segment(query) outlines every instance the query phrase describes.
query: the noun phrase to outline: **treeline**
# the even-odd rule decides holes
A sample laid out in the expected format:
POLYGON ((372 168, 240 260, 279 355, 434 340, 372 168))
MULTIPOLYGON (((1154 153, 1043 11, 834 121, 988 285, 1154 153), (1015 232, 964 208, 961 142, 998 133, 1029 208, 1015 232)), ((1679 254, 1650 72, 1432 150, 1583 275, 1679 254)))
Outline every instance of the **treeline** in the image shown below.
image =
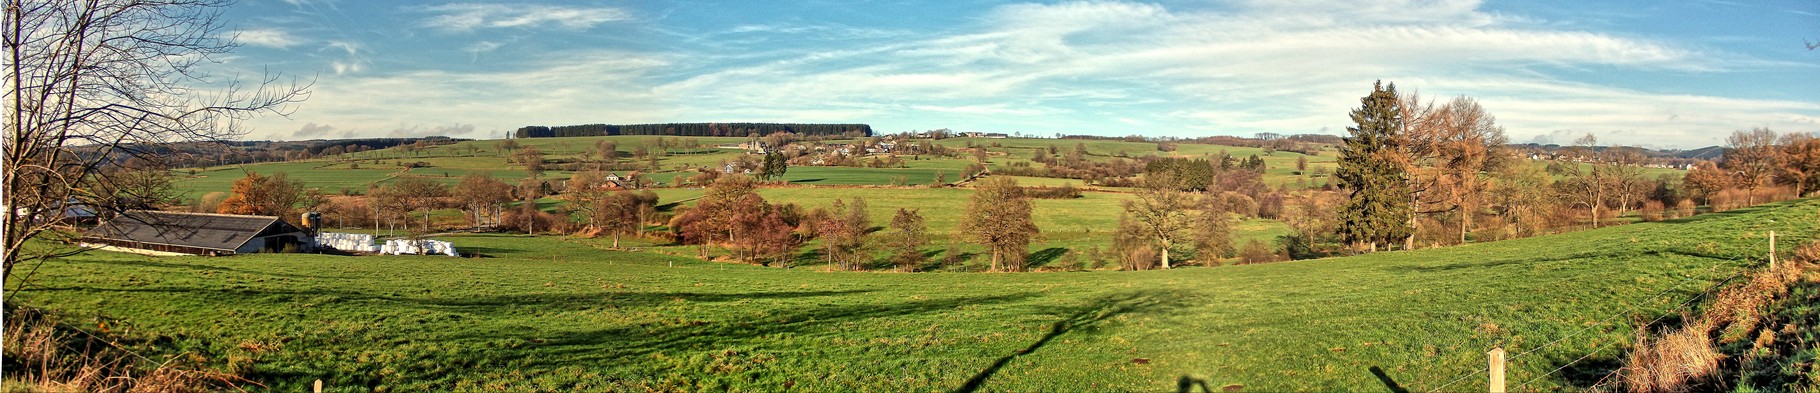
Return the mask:
POLYGON ((872 128, 866 124, 813 124, 791 123, 659 123, 622 125, 596 124, 557 126, 528 126, 519 128, 514 135, 519 138, 568 137, 628 135, 699 136, 734 137, 743 137, 751 135, 768 135, 781 132, 809 135, 827 135, 865 137, 872 136, 872 128))
POLYGON ((300 160, 403 146, 429 146, 449 144, 467 140, 442 136, 414 138, 376 138, 288 141, 222 141, 124 145, 115 154, 120 162, 131 156, 155 158, 158 164, 170 168, 184 168, 300 160))
POLYGON ((1357 125, 1349 129, 1335 175, 1346 196, 1332 203, 1314 202, 1298 214, 1315 224, 1302 228, 1294 217, 1285 220, 1304 237, 1289 246, 1294 249, 1370 251, 1532 236, 1565 226, 1581 225, 1595 227, 1628 221, 1619 218, 1635 212, 1642 221, 1666 219, 1694 214, 1703 202, 1717 211, 1810 194, 1820 172, 1820 140, 1807 133, 1779 133, 1765 129, 1734 132, 1719 163, 1704 162, 1683 176, 1663 175, 1652 179, 1643 175, 1650 158, 1639 148, 1600 146, 1590 133, 1549 156, 1522 156, 1505 144, 1502 126, 1472 98, 1460 97, 1438 104, 1413 94, 1399 94, 1393 86, 1377 85, 1351 114, 1357 125), (1546 166, 1532 165, 1525 160, 1542 161, 1546 166))

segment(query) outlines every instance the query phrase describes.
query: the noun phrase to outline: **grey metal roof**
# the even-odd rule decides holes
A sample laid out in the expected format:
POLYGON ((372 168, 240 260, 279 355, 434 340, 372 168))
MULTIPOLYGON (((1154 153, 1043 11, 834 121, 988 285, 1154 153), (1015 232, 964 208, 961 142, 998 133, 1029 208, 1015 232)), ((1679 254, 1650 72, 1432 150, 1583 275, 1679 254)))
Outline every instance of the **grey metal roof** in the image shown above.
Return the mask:
POLYGON ((273 216, 261 216, 133 210, 125 212, 111 220, 88 231, 86 237, 192 247, 233 252, 268 229, 277 230, 272 234, 293 232, 301 230, 273 216))

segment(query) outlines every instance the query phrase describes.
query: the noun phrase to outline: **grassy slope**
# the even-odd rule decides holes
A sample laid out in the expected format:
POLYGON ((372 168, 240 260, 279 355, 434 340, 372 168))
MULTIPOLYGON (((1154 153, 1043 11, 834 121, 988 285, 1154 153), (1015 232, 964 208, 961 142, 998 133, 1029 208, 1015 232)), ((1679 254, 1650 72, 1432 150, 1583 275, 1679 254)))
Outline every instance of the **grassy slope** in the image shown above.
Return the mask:
MULTIPOLYGON (((1025 274, 943 274, 833 273, 712 264, 646 254, 601 251, 556 239, 507 236, 466 236, 449 238, 470 251, 500 256, 486 259, 256 255, 222 258, 154 258, 101 252, 49 263, 38 274, 35 288, 11 300, 58 309, 79 317, 106 315, 113 330, 170 339, 150 341, 165 353, 193 352, 220 364, 236 362, 278 390, 300 390, 307 381, 324 378, 333 391, 673 389, 944 391, 978 380, 986 390, 1171 390, 1181 381, 1245 385, 1247 391, 1383 389, 1374 366, 1402 387, 1424 392, 1484 366, 1483 351, 1500 342, 1515 355, 1509 379, 1513 387, 1591 352, 1592 359, 1537 382, 1543 387, 1587 384, 1581 377, 1606 371, 1636 318, 1654 318, 1759 256, 1764 230, 1778 230, 1785 249, 1815 236, 1820 201, 1808 200, 1705 216, 1680 222, 1629 225, 1563 235, 1424 251, 1262 265, 1165 271, 1025 274)), ((1482 376, 1468 376, 1458 390, 1481 390, 1482 376)))

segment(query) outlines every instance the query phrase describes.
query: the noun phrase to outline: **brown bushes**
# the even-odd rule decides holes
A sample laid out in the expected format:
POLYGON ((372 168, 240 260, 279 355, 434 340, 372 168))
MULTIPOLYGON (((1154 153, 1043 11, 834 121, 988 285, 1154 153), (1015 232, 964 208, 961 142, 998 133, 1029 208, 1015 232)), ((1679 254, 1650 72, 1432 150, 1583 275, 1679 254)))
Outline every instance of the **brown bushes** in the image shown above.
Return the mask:
POLYGON ((1270 247, 1259 241, 1254 239, 1246 243, 1240 250, 1240 264, 1250 264, 1275 262, 1283 259, 1270 247))
POLYGON ((1719 361, 1726 356, 1719 352, 1715 343, 1734 343, 1751 339, 1759 347, 1769 346, 1774 340, 1773 333, 1758 331, 1758 326, 1765 318, 1766 307, 1789 290, 1789 286, 1798 280, 1820 260, 1820 242, 1812 242, 1794 251, 1794 259, 1756 273, 1746 282, 1732 285, 1718 292, 1700 315, 1684 317, 1687 323, 1678 330, 1662 333, 1660 337, 1652 338, 1640 331, 1632 349, 1626 354, 1624 367, 1617 371, 1618 380, 1628 391, 1636 393, 1683 392, 1700 388, 1707 379, 1721 373, 1719 361))
POLYGON ((1651 200, 1644 203, 1639 212, 1641 219, 1646 222, 1660 221, 1664 219, 1667 210, 1665 204, 1659 201, 1651 200))
POLYGON ((1710 329, 1710 324, 1697 322, 1698 326, 1690 325, 1681 330, 1666 334, 1659 338, 1653 339, 1639 331, 1635 348, 1626 355, 1624 367, 1621 371, 1623 384, 1633 393, 1678 392, 1687 391, 1689 386, 1717 372, 1719 360, 1724 356, 1716 350, 1706 334, 1710 329))
POLYGON ((1792 187, 1784 186, 1773 186, 1771 187, 1759 187, 1753 191, 1740 188, 1732 188, 1719 191, 1708 196, 1708 201, 1715 212, 1724 211, 1747 207, 1757 204, 1786 200, 1795 198, 1795 192, 1792 187))

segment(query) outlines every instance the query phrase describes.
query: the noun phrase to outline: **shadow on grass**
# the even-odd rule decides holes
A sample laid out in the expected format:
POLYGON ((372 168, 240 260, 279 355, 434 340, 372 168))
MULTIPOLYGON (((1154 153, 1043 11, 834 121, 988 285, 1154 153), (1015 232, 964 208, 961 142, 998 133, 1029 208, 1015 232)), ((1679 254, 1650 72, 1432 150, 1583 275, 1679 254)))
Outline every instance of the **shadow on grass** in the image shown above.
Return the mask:
POLYGON ((153 268, 193 270, 201 272, 212 271, 226 273, 272 276, 289 278, 314 279, 349 278, 353 276, 341 275, 317 275, 282 273, 267 271, 253 271, 207 264, 200 264, 164 262, 149 259, 145 260, 82 259, 68 259, 55 262, 64 263, 100 264, 106 265, 146 267, 153 268))
POLYGON ((1537 258, 1527 255, 1513 255, 1498 259, 1480 260, 1439 265, 1409 265, 1405 264, 1385 266, 1381 269, 1396 272, 1419 273, 1429 273, 1442 272, 1465 269, 1489 268, 1517 264, 1539 264, 1572 260, 1593 258, 1613 254, 1609 252, 1605 253, 1582 253, 1545 258, 1537 258))
POLYGON ((788 181, 791 183, 813 183, 817 182, 826 181, 826 178, 809 178, 805 179, 798 179, 788 181))
POLYGON ((50 287, 35 290, 50 292, 66 291, 87 292, 184 294, 205 297, 256 297, 266 301, 324 303, 366 302, 383 303, 426 311, 436 311, 488 315, 529 310, 561 312, 654 307, 683 303, 715 303, 751 300, 782 300, 813 297, 857 295, 872 292, 868 290, 720 293, 698 292, 661 292, 599 291, 579 293, 538 293, 452 298, 419 297, 395 291, 387 292, 380 290, 365 292, 334 290, 284 290, 265 288, 183 288, 161 287, 106 288, 84 287, 50 287))
POLYGON ((510 254, 521 252, 525 250, 517 249, 496 247, 476 246, 468 246, 464 247, 459 247, 457 250, 464 254, 476 254, 492 256, 510 254))
POLYGON ((1029 268, 1033 269, 1039 267, 1045 266, 1053 262, 1066 254, 1070 250, 1066 248, 1050 247, 1030 254, 1027 259, 1029 268))
POLYGON ((1372 366, 1368 369, 1391 393, 1409 393, 1408 389, 1401 386, 1395 381, 1379 366, 1372 366))
POLYGON ((953 391, 959 393, 974 392, 1001 369, 1016 358, 1037 351, 1057 337, 1072 332, 1079 331, 1091 333, 1101 328, 1104 322, 1120 315, 1165 312, 1187 307, 1189 303, 1164 291, 1134 291, 1103 296, 1083 306, 1058 309, 1056 314, 1066 315, 1063 319, 1053 323, 1046 334, 1025 348, 998 359, 953 391))

